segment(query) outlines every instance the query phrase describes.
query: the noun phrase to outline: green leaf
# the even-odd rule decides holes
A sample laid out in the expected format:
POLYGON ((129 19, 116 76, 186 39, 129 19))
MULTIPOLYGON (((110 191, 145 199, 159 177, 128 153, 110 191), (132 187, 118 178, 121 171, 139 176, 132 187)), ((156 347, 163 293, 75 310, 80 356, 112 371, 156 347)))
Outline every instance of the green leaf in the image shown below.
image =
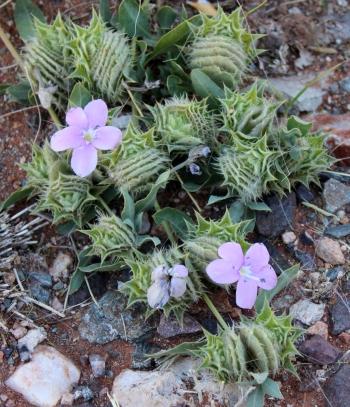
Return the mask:
POLYGON ((159 238, 155 236, 145 235, 140 235, 136 237, 136 243, 137 247, 139 247, 143 245, 144 243, 149 242, 153 243, 155 247, 161 244, 161 242, 159 238))
POLYGON ((0 84, 0 93, 1 97, 2 95, 6 94, 7 89, 12 85, 8 84, 7 84, 3 83, 5 84, 0 84))
POLYGON ((166 171, 160 175, 155 183, 146 197, 136 202, 135 206, 135 210, 136 214, 139 214, 152 208, 153 208, 159 189, 163 188, 166 184, 169 179, 170 175, 170 170, 166 171))
POLYGON ((56 227, 56 231, 61 235, 67 236, 77 230, 77 226, 75 222, 74 221, 70 221, 68 222, 62 223, 57 225, 56 227))
POLYGON ((282 290, 288 285, 292 282, 297 275, 299 271, 299 265, 297 264, 282 272, 278 279, 277 284, 275 288, 269 291, 261 290, 258 296, 255 304, 255 308, 258 313, 263 309, 264 303, 266 300, 269 304, 273 298, 282 290))
POLYGON ((288 130, 292 130, 294 128, 298 128, 303 136, 307 136, 312 126, 312 123, 304 121, 298 117, 294 116, 292 116, 288 119, 287 124, 287 128, 288 130))
POLYGON ((149 21, 149 17, 141 3, 136 0, 123 0, 119 6, 118 15, 118 22, 120 27, 131 37, 136 37, 151 38, 149 21))
POLYGON ((254 389, 248 396, 247 401, 247 407, 264 407, 264 392, 261 385, 260 385, 254 389))
POLYGON ((253 377, 257 384, 261 384, 265 382, 265 381, 268 377, 268 372, 256 373, 251 372, 252 377, 253 377))
POLYGON ((228 191, 227 194, 225 196, 221 196, 211 195, 210 194, 207 205, 211 205, 216 203, 219 202, 229 199, 231 196, 231 195, 228 191))
POLYGON ((25 187, 18 190, 17 190, 8 196, 4 201, 0 203, 0 212, 7 209, 16 203, 25 199, 30 195, 33 190, 31 187, 25 187))
POLYGON ((11 85, 7 88, 6 92, 9 96, 11 100, 25 105, 29 105, 31 104, 31 100, 32 90, 28 81, 22 81, 17 84, 13 85, 11 85))
POLYGON ((135 217, 135 204, 133 198, 125 188, 121 187, 120 191, 123 196, 124 200, 124 207, 121 213, 121 219, 125 222, 128 218, 134 225, 135 217))
POLYGON ((109 0, 100 0, 99 5, 99 13, 102 18, 103 21, 107 23, 109 23, 111 19, 112 15, 110 7, 109 0))
POLYGON ((76 269, 71 278, 70 281, 68 293, 70 295, 78 291, 82 285, 84 281, 84 274, 80 269, 76 269))
POLYGON ((76 83, 74 86, 69 98, 69 105, 75 107, 83 107, 92 100, 92 96, 90 92, 80 83, 76 83))
POLYGON ((169 93, 173 96, 180 96, 186 93, 187 90, 185 86, 183 86, 183 82, 182 79, 175 75, 169 75, 167 78, 167 87, 169 91, 169 93))
POLYGON ((158 225, 164 222, 168 222, 171 226, 176 234, 181 240, 185 240, 188 234, 188 225, 193 224, 192 219, 185 213, 179 210, 174 208, 167 207, 162 209, 161 209, 154 214, 153 217, 155 221, 158 225))
POLYGON ((14 16, 16 27, 22 40, 27 41, 36 36, 36 33, 34 23, 34 17, 35 17, 44 22, 45 18, 40 8, 34 4, 31 0, 16 0, 14 14, 14 16))
POLYGON ((279 399, 283 399, 283 396, 280 390, 279 384, 275 381, 270 378, 267 378, 262 385, 264 393, 267 394, 272 397, 279 399))
POLYGON ((256 211, 264 211, 271 212, 271 209, 266 203, 262 202, 249 202, 245 205, 250 209, 256 211))
POLYGON ((105 262, 101 263, 93 263, 86 266, 79 266, 79 270, 83 272, 84 273, 89 273, 97 271, 100 272, 114 271, 118 271, 123 264, 122 262, 105 262))
POLYGON ((195 69, 191 71, 191 76, 192 84, 196 94, 201 97, 204 98, 208 97, 217 99, 224 98, 225 96, 223 89, 218 86, 213 80, 200 69, 195 69))
POLYGON ((159 9, 159 10, 156 17, 160 28, 164 30, 169 29, 177 18, 177 14, 174 10, 174 9, 168 6, 164 6, 159 9))
POLYGON ((189 19, 184 21, 178 25, 173 29, 162 36, 158 41, 155 46, 153 51, 148 60, 149 61, 168 50, 173 46, 177 44, 183 40, 191 33, 191 29, 190 24, 198 25, 202 21, 202 17, 199 15, 195 15, 189 19))
POLYGON ((239 200, 234 201, 229 208, 229 211, 230 217, 233 223, 237 223, 243 220, 244 215, 246 211, 246 208, 244 204, 239 200))

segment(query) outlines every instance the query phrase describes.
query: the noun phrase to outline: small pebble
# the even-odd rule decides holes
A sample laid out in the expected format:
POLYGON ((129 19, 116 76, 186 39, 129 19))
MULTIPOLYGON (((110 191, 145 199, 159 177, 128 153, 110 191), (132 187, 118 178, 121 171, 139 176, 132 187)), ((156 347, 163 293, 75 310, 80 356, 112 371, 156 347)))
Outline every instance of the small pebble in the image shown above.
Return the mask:
POLYGON ((296 241, 296 236, 294 232, 290 231, 289 231, 282 234, 282 238, 283 242, 287 245, 291 244, 296 241))

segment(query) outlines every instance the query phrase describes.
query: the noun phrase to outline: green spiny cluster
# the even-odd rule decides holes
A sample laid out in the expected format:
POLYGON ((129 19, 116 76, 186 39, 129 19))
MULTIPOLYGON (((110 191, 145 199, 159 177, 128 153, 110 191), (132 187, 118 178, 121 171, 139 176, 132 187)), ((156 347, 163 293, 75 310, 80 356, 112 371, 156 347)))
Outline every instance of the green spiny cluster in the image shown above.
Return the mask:
POLYGON ((259 138, 265 134, 269 134, 276 119, 276 112, 278 104, 270 101, 265 98, 260 96, 257 84, 255 84, 245 93, 233 92, 226 88, 225 91, 225 99, 221 100, 222 106, 221 119, 223 131, 238 137, 251 139, 252 138, 259 138))
POLYGON ((33 154, 31 162, 22 166, 27 173, 28 183, 28 187, 33 187, 33 194, 38 196, 36 211, 48 211, 52 213, 53 217, 53 223, 72 221, 81 226, 83 222, 83 218, 91 204, 95 199, 90 192, 92 186, 90 181, 74 175, 72 175, 67 161, 64 156, 60 156, 52 151, 47 143, 41 148, 38 146, 33 147, 33 154))
POLYGON ((190 260, 198 271, 203 271, 209 262, 217 258, 218 256, 217 252, 220 245, 226 242, 232 241, 239 242, 245 250, 249 245, 244 241, 245 237, 248 232, 249 221, 245 221, 235 224, 233 224, 228 211, 227 210, 220 221, 206 220, 200 215, 196 213, 197 225, 190 228, 189 238, 184 242, 186 250, 188 251, 190 260))
POLYGON ((179 299, 171 298, 165 306, 163 310, 165 315, 168 316, 172 313, 175 315, 178 321, 182 323, 184 313, 190 305, 199 300, 200 296, 203 291, 203 286, 199 276, 195 270, 187 260, 185 255, 176 247, 174 246, 166 250, 156 250, 149 256, 139 259, 131 260, 127 262, 132 274, 132 278, 122 286, 121 290, 128 296, 128 304, 129 306, 137 302, 147 303, 147 291, 152 283, 151 279, 152 271, 159 266, 164 266, 169 268, 176 264, 185 264, 189 271, 187 279, 187 289, 185 294, 179 299))
POLYGON ((82 230, 82 233, 88 235, 92 242, 90 251, 90 255, 95 255, 100 257, 102 262, 109 257, 125 257, 135 246, 135 234, 133 230, 118 217, 114 215, 100 215, 96 224, 90 226, 90 229, 86 230, 82 230))
POLYGON ((255 49, 254 42, 262 36, 253 34, 246 30, 244 18, 240 7, 229 15, 225 14, 223 10, 219 8, 217 16, 213 17, 203 16, 203 22, 201 26, 194 28, 194 41, 189 47, 189 64, 192 69, 200 69, 210 77, 214 81, 220 85, 224 84, 231 88, 238 84, 241 80, 252 58, 256 56, 260 51, 255 49))
POLYGON ((144 133, 139 130, 130 124, 123 138, 123 142, 118 150, 105 155, 103 162, 111 181, 119 188, 123 187, 137 195, 139 195, 150 190, 158 176, 168 168, 169 164, 169 157, 158 145, 154 137, 154 130, 152 129, 144 133))
POLYGON ((166 361, 181 355, 191 355, 201 359, 201 368, 209 369, 220 381, 227 382, 231 380, 236 381, 255 380, 258 374, 274 376, 283 368, 295 373, 293 362, 297 353, 294 343, 302 332, 292 326, 290 317, 282 316, 276 317, 266 302, 261 312, 253 320, 243 317, 241 322, 238 326, 219 328, 216 336, 204 330, 205 337, 202 341, 181 344, 171 349, 153 355, 166 361))
POLYGON ((39 21, 35 21, 36 37, 26 44, 24 55, 25 64, 29 74, 38 88, 56 87, 53 93, 52 104, 62 111, 66 108, 68 97, 74 82, 78 80, 99 96, 112 103, 118 101, 122 92, 122 79, 128 77, 133 61, 132 51, 124 34, 110 30, 95 12, 88 27, 78 26, 68 19, 65 23, 59 14, 53 24, 47 24, 39 21))
POLYGON ((213 115, 209 113, 205 100, 200 101, 194 100, 189 100, 188 97, 174 98, 166 100, 164 104, 159 104, 154 108, 150 108, 154 117, 156 132, 160 139, 162 144, 168 148, 169 152, 188 152, 189 149, 199 145, 212 145, 215 141, 216 133, 214 119, 213 115))

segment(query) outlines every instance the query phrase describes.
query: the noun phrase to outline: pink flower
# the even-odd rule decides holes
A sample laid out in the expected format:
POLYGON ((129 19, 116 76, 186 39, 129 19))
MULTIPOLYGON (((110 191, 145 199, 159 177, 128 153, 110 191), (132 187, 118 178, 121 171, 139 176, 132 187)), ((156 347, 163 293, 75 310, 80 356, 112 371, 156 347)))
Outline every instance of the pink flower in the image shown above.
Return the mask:
POLYGON ((106 103, 100 99, 89 102, 84 109, 80 107, 70 109, 66 115, 66 120, 68 127, 58 131, 51 137, 51 148, 57 152, 69 149, 73 149, 71 164, 73 171, 79 176, 84 177, 92 173, 96 167, 97 163, 97 149, 102 150, 111 150, 121 143, 122 135, 121 131, 117 128, 112 126, 105 126, 108 118, 108 109, 106 103))
POLYGON ((154 269, 151 277, 153 284, 149 288, 147 294, 148 304, 153 308, 163 308, 166 303, 170 300, 170 297, 179 298, 184 295, 186 288, 186 279, 188 275, 188 269, 183 265, 177 264, 169 269, 164 266, 159 266, 154 269))
POLYGON ((236 302, 238 306, 242 308, 251 309, 254 305, 256 300, 258 287, 268 290, 273 289, 277 283, 277 277, 275 271, 269 263, 270 257, 267 249, 264 244, 258 243, 252 245, 244 255, 240 244, 233 242, 229 242, 221 245, 218 250, 218 253, 221 258, 213 261, 207 266, 206 271, 209 276, 215 283, 222 284, 231 284, 237 282, 236 295, 236 302))

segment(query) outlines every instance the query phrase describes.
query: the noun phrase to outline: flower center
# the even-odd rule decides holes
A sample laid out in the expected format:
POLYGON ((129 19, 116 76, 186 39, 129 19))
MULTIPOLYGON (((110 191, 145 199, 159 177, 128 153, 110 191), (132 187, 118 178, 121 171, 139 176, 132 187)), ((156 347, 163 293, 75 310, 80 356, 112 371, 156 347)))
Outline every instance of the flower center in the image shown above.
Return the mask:
POLYGON ((86 143, 86 144, 90 144, 95 137, 95 133, 94 130, 90 129, 88 130, 84 133, 83 138, 86 143))
POLYGON ((249 279, 257 281, 261 281, 259 280, 261 279, 253 275, 253 273, 249 266, 245 266, 241 267, 240 271, 239 271, 241 275, 242 276, 249 279))

